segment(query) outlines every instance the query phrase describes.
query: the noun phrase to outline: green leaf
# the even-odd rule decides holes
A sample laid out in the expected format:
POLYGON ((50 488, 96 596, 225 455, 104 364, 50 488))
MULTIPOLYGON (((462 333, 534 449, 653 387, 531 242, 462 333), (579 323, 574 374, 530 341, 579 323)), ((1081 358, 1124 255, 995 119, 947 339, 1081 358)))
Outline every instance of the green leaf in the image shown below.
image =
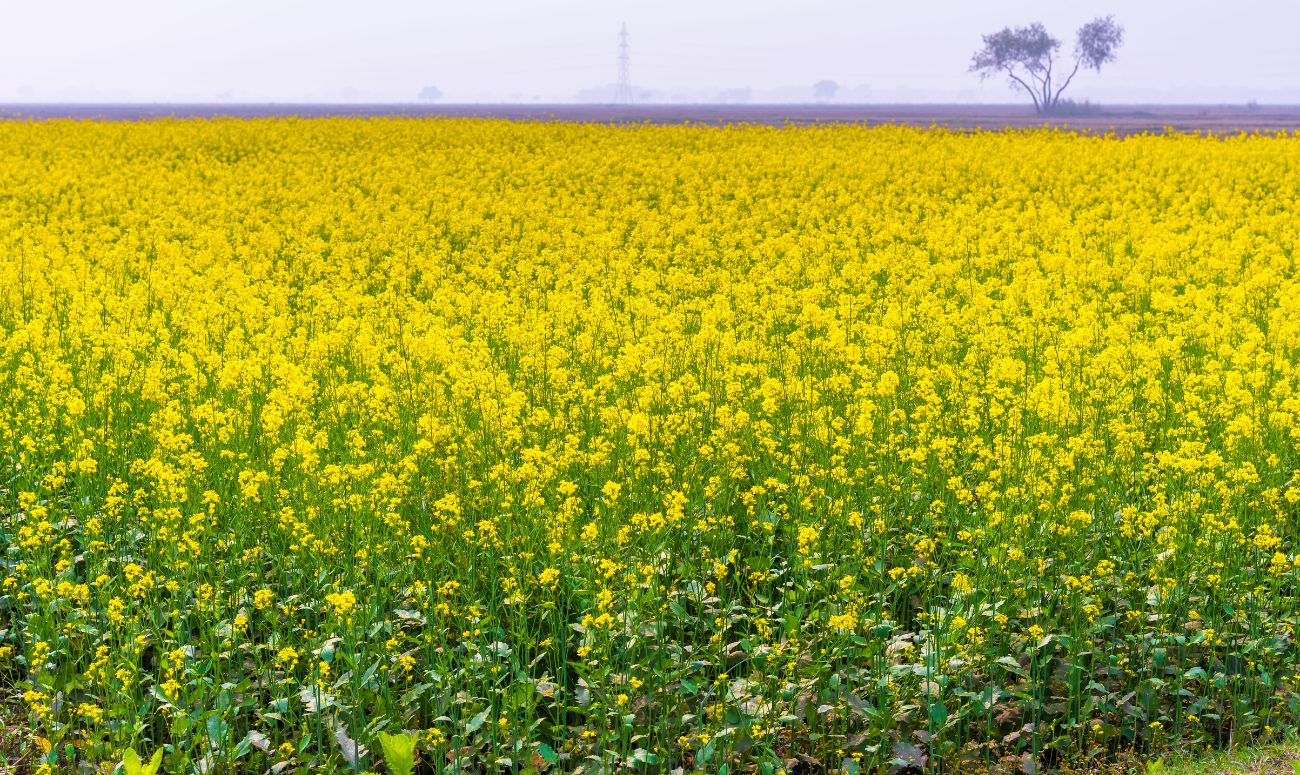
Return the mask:
POLYGON ((125 775, 156 775, 161 765, 163 751, 160 747, 155 752, 148 764, 142 764, 141 760, 133 749, 128 749, 124 752, 122 763, 125 775))
POLYGON ((1025 670, 1016 659, 1010 656, 1002 656, 997 661, 998 664, 1017 676, 1025 677, 1027 674, 1025 670))
POLYGON ((234 759, 239 759, 248 754, 251 750, 252 739, 246 736, 236 745, 232 757, 234 759))
POLYGON ((208 717, 206 724, 206 730, 209 738, 214 748, 221 748, 225 740, 228 728, 228 724, 218 715, 214 714, 208 717))
POLYGON ((368 685, 379 669, 380 663, 378 660, 372 664, 362 676, 361 683, 364 686, 368 685))
POLYGON ((401 701, 402 705, 413 705, 419 698, 419 697, 432 688, 433 684, 429 683, 422 683, 413 687, 402 696, 401 701))
POLYGON ((416 736, 408 733, 400 734, 390 734, 380 731, 378 738, 383 751, 385 764, 393 775, 411 775, 414 769, 416 736))
POLYGON ((466 724, 466 733, 472 733, 480 729, 487 720, 490 710, 490 708, 481 712, 475 716, 466 724))
POLYGON ((540 757, 553 766, 558 763, 558 755, 547 743, 540 743, 537 748, 537 752, 540 757))
POLYGON ((529 701, 533 698, 535 690, 534 686, 528 683, 522 682, 516 682, 509 687, 504 694, 505 706, 512 711, 526 707, 529 701))
POLYGON ((122 764, 126 775, 140 775, 142 768, 141 761, 139 757, 133 749, 128 749, 123 753, 122 764))
POLYGON ((941 700, 930 705, 929 714, 929 719, 934 727, 942 727, 948 719, 948 710, 941 700))

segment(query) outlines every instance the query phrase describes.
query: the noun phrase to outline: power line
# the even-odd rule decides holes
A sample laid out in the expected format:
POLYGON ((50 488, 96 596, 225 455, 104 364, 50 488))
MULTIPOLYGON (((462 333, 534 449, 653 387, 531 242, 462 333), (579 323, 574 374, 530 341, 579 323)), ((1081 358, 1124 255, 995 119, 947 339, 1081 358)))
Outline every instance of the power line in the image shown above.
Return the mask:
POLYGON ((620 40, 618 62, 618 72, 614 96, 614 100, 616 104, 628 105, 633 103, 633 91, 630 76, 630 60, 627 25, 623 22, 619 36, 620 40))

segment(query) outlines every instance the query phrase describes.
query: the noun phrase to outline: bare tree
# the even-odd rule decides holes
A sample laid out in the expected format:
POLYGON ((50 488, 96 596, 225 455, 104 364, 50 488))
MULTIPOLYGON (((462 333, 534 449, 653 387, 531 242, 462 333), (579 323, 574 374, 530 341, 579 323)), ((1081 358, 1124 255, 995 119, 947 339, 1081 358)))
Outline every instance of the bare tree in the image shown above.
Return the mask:
POLYGON ((839 84, 833 80, 826 79, 817 82, 813 87, 815 97, 820 100, 824 101, 828 101, 834 98, 839 89, 839 84))
POLYGON ((983 37, 984 47, 974 55, 970 70, 985 78, 1006 74, 1014 89, 1017 85, 1029 94, 1038 113, 1045 114, 1053 112, 1060 104, 1062 94, 1082 67, 1099 71, 1103 65, 1115 60, 1116 52, 1123 42, 1124 30, 1111 16, 1097 18, 1081 27, 1077 32, 1073 66, 1066 75, 1063 67, 1058 74, 1056 59, 1062 41, 1052 36, 1040 22, 1013 29, 1009 27, 983 37))

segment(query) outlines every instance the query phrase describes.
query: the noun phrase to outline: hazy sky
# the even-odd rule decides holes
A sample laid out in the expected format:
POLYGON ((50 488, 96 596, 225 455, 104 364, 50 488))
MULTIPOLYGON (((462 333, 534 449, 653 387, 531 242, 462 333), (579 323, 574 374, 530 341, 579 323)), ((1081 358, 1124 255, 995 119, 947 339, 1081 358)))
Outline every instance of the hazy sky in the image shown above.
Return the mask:
POLYGON ((966 69, 982 32, 1041 19, 1069 48, 1076 28, 1094 16, 1113 12, 1128 31, 1118 62, 1099 75, 1088 73, 1070 89, 1073 97, 1115 101, 1221 101, 1300 102, 1300 1, 1292 0, 757 0, 153 0, 0 0, 5 33, 0 48, 0 101, 118 100, 409 101, 428 83, 440 87, 447 101, 572 100, 580 91, 614 82, 619 24, 629 27, 633 82, 664 97, 703 99, 723 89, 751 87, 755 99, 796 98, 818 80, 829 77, 847 88, 842 97, 873 101, 945 100, 1007 102, 1021 100, 1001 82, 982 83, 966 69))

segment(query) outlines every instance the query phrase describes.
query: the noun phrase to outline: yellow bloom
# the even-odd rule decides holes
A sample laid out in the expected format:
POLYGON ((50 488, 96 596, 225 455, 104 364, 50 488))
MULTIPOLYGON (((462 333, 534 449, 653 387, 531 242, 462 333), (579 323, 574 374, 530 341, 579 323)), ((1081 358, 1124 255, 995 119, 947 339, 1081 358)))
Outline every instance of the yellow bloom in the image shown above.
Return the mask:
POLYGON ((356 597, 352 591, 345 591, 344 592, 327 594, 325 599, 333 611, 341 616, 345 616, 350 613, 355 609, 357 602, 356 597))

